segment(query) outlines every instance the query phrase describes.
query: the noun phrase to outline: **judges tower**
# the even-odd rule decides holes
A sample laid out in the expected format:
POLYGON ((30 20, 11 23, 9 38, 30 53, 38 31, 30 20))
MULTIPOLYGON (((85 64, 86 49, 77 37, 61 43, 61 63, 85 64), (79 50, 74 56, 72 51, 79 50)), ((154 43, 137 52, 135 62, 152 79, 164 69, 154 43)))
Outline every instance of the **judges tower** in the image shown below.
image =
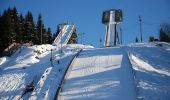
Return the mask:
POLYGON ((103 12, 102 21, 102 23, 106 25, 106 29, 105 40, 104 46, 107 47, 111 47, 116 46, 117 42, 116 42, 118 34, 117 35, 116 29, 117 23, 118 25, 121 21, 122 23, 122 10, 118 9, 109 9, 111 10, 107 10, 103 12))

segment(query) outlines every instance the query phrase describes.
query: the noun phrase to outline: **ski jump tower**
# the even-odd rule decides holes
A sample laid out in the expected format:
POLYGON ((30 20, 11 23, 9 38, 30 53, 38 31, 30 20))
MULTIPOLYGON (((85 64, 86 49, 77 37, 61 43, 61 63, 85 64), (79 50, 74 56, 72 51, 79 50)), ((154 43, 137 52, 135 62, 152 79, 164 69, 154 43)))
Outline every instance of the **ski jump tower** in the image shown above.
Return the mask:
POLYGON ((116 40, 119 38, 117 38, 118 36, 116 29, 117 23, 118 25, 121 21, 122 23, 122 10, 118 9, 109 9, 111 10, 107 10, 103 12, 102 21, 102 23, 106 25, 106 30, 105 41, 104 46, 107 47, 111 47, 116 46, 117 42, 116 40))

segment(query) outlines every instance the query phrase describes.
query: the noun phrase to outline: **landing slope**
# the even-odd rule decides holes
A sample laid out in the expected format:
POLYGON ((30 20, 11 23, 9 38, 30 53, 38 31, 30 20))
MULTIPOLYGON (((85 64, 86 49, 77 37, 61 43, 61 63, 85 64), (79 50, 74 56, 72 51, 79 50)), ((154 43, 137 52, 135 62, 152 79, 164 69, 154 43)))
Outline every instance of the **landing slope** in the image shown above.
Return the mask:
POLYGON ((127 55, 123 48, 107 48, 103 49, 85 50, 84 50, 76 60, 71 68, 70 72, 68 72, 68 76, 65 81, 64 87, 63 87, 61 92, 59 95, 59 99, 67 100, 68 99, 76 100, 77 99, 89 99, 93 100, 98 99, 113 100, 124 100, 125 98, 128 100, 135 100, 136 98, 134 82, 132 74, 131 65, 130 63, 127 55))

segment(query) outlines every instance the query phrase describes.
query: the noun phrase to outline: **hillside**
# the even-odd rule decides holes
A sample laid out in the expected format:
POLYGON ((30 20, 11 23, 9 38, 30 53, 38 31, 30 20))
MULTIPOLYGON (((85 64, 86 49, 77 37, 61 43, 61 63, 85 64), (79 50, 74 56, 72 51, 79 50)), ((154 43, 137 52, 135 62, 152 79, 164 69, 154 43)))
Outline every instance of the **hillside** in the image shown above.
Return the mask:
POLYGON ((110 48, 94 48, 90 46, 73 44, 71 45, 64 45, 62 49, 63 51, 61 55, 60 48, 55 46, 49 45, 37 45, 30 47, 22 46, 22 48, 18 50, 10 57, 4 57, 0 58, 0 100, 13 99, 22 99, 26 100, 29 98, 30 100, 41 99, 52 99, 56 98, 61 99, 114 99, 124 100, 125 98, 131 100, 135 99, 154 100, 156 99, 161 100, 169 100, 170 98, 170 44, 164 43, 140 43, 136 44, 132 44, 125 46, 116 47, 110 48), (26 91, 26 89, 31 83, 34 87, 33 92, 26 91), (51 56, 51 49, 53 50, 52 55, 53 63, 50 62, 51 56), (81 53, 74 59, 73 59, 78 52, 81 53), (58 93, 57 90, 60 86, 60 90, 58 93), (83 50, 80 52, 81 48, 83 50), (66 76, 64 78, 65 72, 66 76))

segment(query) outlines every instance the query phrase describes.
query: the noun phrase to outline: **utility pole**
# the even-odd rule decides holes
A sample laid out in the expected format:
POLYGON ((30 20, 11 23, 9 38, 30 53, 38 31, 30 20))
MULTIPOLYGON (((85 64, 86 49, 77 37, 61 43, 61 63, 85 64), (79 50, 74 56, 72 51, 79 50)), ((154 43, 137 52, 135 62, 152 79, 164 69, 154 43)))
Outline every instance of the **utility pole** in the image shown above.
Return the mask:
POLYGON ((120 28, 120 32, 121 44, 122 46, 122 28, 120 28))
POLYGON ((141 39, 141 43, 143 41, 142 34, 142 21, 141 16, 139 16, 140 28, 141 39))
POLYGON ((52 52, 52 48, 51 50, 51 59, 50 57, 51 66, 53 66, 53 61, 52 52))
POLYGON ((61 30, 60 40, 61 46, 61 52, 60 52, 62 56, 62 34, 63 36, 62 31, 64 27, 64 24, 62 22, 61 27, 62 27, 61 30))

